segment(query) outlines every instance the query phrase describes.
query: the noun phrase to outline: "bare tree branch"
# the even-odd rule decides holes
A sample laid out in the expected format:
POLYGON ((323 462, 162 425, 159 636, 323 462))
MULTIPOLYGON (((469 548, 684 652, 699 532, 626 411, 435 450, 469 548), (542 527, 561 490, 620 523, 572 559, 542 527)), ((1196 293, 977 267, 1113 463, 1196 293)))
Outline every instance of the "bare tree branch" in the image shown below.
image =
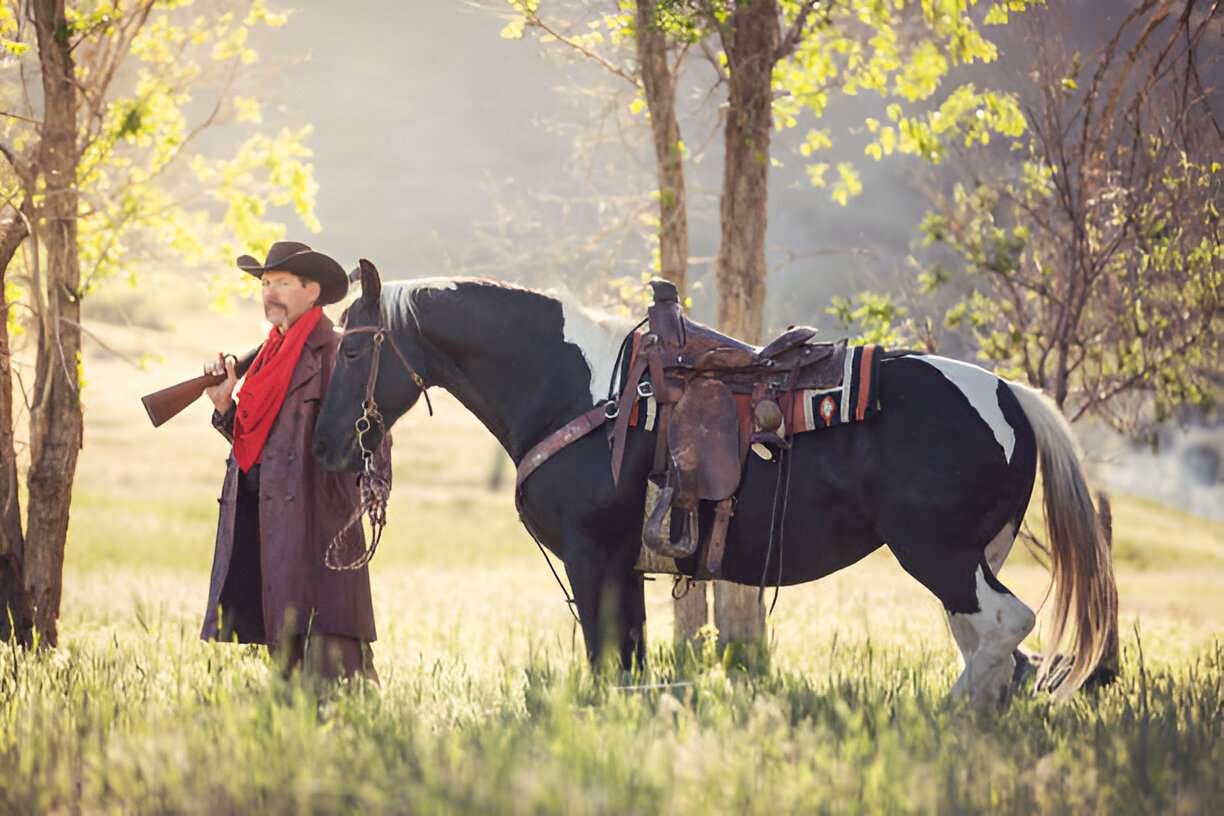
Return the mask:
POLYGON ((526 25, 539 29, 569 48, 576 51, 586 58, 607 71, 636 87, 640 87, 640 80, 604 57, 571 38, 561 33, 533 12, 526 14, 526 25))
POLYGON ((61 317, 61 321, 77 329, 90 338, 109 353, 127 363, 137 370, 142 370, 142 366, 138 360, 123 352, 117 350, 104 341, 95 333, 88 329, 80 323, 69 319, 61 317))
POLYGON ((805 0, 796 17, 784 35, 774 54, 774 62, 778 62, 787 57, 793 52, 806 33, 809 20, 811 13, 820 2, 820 0, 805 0))

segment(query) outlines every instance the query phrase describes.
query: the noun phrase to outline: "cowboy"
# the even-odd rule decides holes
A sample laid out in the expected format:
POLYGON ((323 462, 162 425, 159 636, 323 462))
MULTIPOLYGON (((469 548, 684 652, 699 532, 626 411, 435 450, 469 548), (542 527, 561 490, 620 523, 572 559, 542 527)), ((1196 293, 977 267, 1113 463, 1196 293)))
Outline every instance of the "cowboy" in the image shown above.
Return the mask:
MULTIPOLYGON (((338 336, 321 307, 341 301, 348 289, 348 277, 338 262, 300 242, 275 242, 262 264, 248 254, 237 258, 237 267, 261 280, 264 312, 272 327, 238 390, 232 356, 206 366, 207 373, 226 374, 226 380, 206 391, 215 406, 212 423, 232 444, 222 491, 208 606, 201 635, 202 639, 267 644, 281 659, 286 675, 305 663, 306 670, 328 679, 360 675, 377 681, 370 644, 376 638, 368 569, 336 571, 324 565, 328 545, 343 530, 345 548, 365 547, 360 523, 348 526, 360 506, 355 474, 324 471, 311 453, 311 437, 337 354, 338 336)), ((386 468, 386 447, 376 458, 386 468)))

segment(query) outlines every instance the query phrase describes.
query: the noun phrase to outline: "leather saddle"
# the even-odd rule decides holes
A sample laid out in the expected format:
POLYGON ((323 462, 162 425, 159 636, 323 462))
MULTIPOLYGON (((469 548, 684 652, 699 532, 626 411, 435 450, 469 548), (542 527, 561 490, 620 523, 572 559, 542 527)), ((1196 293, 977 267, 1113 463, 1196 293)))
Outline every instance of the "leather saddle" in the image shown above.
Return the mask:
POLYGON ((642 338, 619 400, 612 435, 613 479, 619 479, 630 412, 638 399, 652 397, 657 401, 656 448, 651 478, 660 491, 643 527, 645 545, 668 558, 693 556, 702 540, 697 510, 701 501, 714 502, 714 522, 707 538, 705 569, 711 576, 719 574, 734 497, 738 490, 747 454, 755 442, 777 451, 789 447, 788 415, 795 391, 836 387, 842 380, 847 341, 814 342, 815 328, 793 326, 764 346, 758 348, 683 317, 675 284, 659 280, 651 281, 654 302, 648 311, 649 330, 642 338))

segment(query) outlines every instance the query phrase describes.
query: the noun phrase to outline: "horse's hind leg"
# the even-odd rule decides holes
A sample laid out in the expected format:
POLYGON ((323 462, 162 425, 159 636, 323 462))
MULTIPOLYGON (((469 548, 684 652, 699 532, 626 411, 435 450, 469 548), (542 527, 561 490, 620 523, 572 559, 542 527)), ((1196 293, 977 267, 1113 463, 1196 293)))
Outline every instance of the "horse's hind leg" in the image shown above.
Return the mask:
POLYGON ((955 626, 967 626, 977 637, 977 647, 966 664, 952 691, 953 698, 966 697, 975 705, 1003 702, 1011 685, 1016 665, 1014 651, 1035 626, 1035 616, 1031 609, 1017 598, 996 579, 984 557, 974 573, 977 610, 948 611, 955 626))
POLYGON ((932 547, 906 545, 899 542, 889 544, 904 569, 935 594, 946 610, 959 645, 968 655, 965 666, 952 691, 953 698, 966 697, 975 705, 997 702, 1004 698, 1010 686, 1015 667, 1013 651, 1034 627, 1035 619, 1033 612, 996 579, 982 549, 965 548, 937 551, 932 547))
MULTIPOLYGON (((987 545, 985 551, 986 561, 992 573, 997 576, 1012 549, 1016 535, 1016 527, 1009 521, 987 545)), ((961 616, 955 616, 950 612, 946 612, 950 630, 961 654, 963 666, 967 666, 978 646, 978 636, 972 624, 961 616)))

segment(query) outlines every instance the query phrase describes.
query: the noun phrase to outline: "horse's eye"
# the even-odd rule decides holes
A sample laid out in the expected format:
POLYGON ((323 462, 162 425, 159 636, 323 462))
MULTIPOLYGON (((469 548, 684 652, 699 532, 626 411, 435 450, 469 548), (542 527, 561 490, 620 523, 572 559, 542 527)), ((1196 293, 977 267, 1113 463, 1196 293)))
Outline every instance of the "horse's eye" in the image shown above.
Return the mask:
POLYGON ((343 354, 346 359, 351 360, 355 360, 360 356, 360 352, 355 348, 349 348, 343 350, 343 354))

